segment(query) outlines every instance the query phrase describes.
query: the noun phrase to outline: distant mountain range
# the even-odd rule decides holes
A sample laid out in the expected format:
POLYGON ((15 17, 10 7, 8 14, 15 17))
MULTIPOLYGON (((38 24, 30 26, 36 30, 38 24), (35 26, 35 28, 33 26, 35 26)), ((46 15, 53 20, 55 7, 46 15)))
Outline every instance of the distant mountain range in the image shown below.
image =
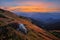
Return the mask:
POLYGON ((33 13, 31 12, 29 13, 19 12, 14 13, 20 16, 21 15, 22 16, 29 17, 36 20, 40 21, 41 19, 44 23, 48 23, 55 20, 59 20, 60 18, 60 13, 46 13, 34 12, 33 13))
POLYGON ((32 12, 34 13, 30 12, 32 13, 25 13, 21 12, 19 13, 15 13, 20 16, 21 14, 21 16, 25 16, 26 18, 30 18, 32 22, 36 25, 41 27, 45 29, 52 30, 56 30, 54 29, 60 30, 60 13, 43 13, 37 12, 39 13, 32 12))

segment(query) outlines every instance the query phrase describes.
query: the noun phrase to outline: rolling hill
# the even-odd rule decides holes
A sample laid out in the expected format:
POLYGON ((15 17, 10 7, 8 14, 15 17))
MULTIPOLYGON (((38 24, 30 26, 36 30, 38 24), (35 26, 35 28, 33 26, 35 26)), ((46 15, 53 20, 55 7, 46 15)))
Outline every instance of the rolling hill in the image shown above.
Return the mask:
MULTIPOLYGON (((2 16, 0 16, 0 40, 59 40, 59 38, 55 36, 46 30, 45 30, 37 26, 34 24, 30 20, 17 16, 17 15, 9 11, 6 10, 0 9, 0 15, 2 15, 2 16), (20 27, 19 24, 23 24, 24 25, 24 28, 21 30, 21 28, 19 28, 20 27), (26 30, 23 30, 23 29, 26 28, 27 29, 27 32, 25 33, 26 30), (17 30, 18 27, 20 30, 17 30), (14 24, 14 25, 13 24, 14 24), (23 30, 23 31, 22 31, 23 30)), ((22 26, 23 27, 23 26, 22 26)))

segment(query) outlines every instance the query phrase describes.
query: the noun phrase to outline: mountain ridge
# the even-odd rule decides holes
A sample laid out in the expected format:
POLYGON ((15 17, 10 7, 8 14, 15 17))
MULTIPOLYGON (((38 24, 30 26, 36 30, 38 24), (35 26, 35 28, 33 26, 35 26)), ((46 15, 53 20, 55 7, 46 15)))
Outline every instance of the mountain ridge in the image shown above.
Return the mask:
MULTIPOLYGON (((28 28, 29 30, 33 30, 33 32, 31 31, 33 35, 34 35, 33 33, 35 31, 36 33, 41 33, 39 34, 43 38, 43 40, 60 40, 53 35, 48 32, 47 31, 41 28, 38 27, 27 20, 25 20, 25 19, 19 18, 19 16, 15 15, 14 13, 8 11, 3 12, 3 15, 6 16, 7 18, 9 18, 9 19, 14 19, 14 22, 21 23, 26 25, 26 28, 28 28), (53 36, 51 37, 51 36, 53 36), (52 37, 54 37, 52 38, 52 37), (51 36, 50 35, 51 35, 51 36)), ((38 40, 39 39, 40 40, 40 37, 38 37, 35 40, 38 40)), ((29 37, 29 35, 27 34, 27 37, 29 37)), ((31 39, 31 37, 30 37, 30 40, 33 40, 33 39, 31 39)), ((26 40, 26 39, 23 39, 26 40)), ((1 14, 1 13, 0 13, 1 14)), ((29 33, 30 34, 30 33, 29 33)), ((38 34, 37 34, 38 35, 38 34)), ((29 40, 29 39, 28 39, 29 40)))

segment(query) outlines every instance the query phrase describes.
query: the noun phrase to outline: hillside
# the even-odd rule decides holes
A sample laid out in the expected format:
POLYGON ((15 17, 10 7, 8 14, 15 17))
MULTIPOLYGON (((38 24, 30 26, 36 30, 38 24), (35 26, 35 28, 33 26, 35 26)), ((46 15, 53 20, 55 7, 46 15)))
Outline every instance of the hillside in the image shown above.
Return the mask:
POLYGON ((58 38, 52 34, 45 30, 35 25, 33 23, 31 23, 31 21, 29 21, 29 20, 22 18, 11 12, 8 11, 6 10, 0 9, 0 15, 2 15, 2 16, 0 16, 0 34, 1 36, 0 36, 0 40, 4 40, 5 39, 5 40, 59 40, 59 38, 58 38), (25 28, 27 29, 27 33, 25 32, 25 30, 23 30, 24 28, 21 30, 21 27, 20 30, 17 30, 17 28, 19 28, 19 24, 23 24, 25 28), (14 26, 13 24, 15 24, 14 26), (12 24, 10 25, 10 24, 12 24), (17 25, 16 25, 17 24, 17 25), (12 25, 12 26, 11 25, 12 25), (22 30, 23 30, 23 31, 22 30))

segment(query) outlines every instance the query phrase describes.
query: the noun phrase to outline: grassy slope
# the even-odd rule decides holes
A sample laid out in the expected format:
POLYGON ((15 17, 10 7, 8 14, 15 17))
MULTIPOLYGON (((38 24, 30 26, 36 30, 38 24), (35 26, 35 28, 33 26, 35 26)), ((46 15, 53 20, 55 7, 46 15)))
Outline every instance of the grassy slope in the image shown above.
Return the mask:
MULTIPOLYGON (((21 23, 25 24, 28 30, 30 31, 28 33, 27 35, 24 35, 23 33, 19 32, 11 28, 10 30, 12 29, 12 30, 14 30, 15 33, 19 36, 17 38, 23 39, 22 40, 52 40, 53 39, 59 40, 54 36, 49 33, 43 30, 44 30, 34 25, 32 23, 27 20, 21 18, 18 18, 18 16, 8 11, 7 12, 4 12, 4 14, 3 15, 11 19, 14 19, 14 22, 21 23), (52 37, 54 37, 52 38, 52 37), (51 35, 51 36, 50 35, 51 35), (52 36, 52 37, 51 37, 52 36)), ((15 39, 14 40, 15 40, 15 39)))

